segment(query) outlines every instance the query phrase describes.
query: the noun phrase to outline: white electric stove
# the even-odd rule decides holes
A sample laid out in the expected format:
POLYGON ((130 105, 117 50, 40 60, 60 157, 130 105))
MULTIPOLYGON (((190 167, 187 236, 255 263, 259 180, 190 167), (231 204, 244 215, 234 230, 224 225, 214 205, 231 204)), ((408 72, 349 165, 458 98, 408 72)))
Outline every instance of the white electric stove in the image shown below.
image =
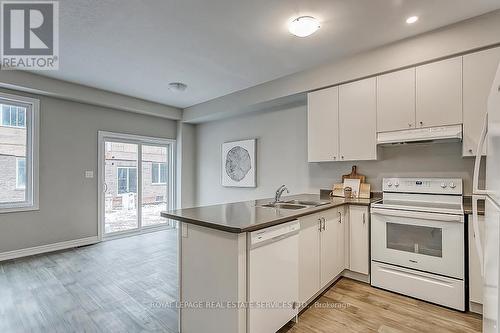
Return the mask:
POLYGON ((465 311, 465 284, 464 277, 465 257, 464 216, 462 203, 463 187, 461 178, 383 178, 383 201, 371 204, 371 282, 373 286, 389 290, 459 310, 465 311))

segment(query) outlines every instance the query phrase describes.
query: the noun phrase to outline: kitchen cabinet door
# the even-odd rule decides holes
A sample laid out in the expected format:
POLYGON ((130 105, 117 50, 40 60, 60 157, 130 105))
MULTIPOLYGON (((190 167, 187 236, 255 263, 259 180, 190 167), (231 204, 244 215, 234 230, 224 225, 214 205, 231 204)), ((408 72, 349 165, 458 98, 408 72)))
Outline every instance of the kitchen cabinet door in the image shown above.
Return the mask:
POLYGON ((335 268, 335 272, 334 276, 336 276, 342 272, 343 272, 346 267, 346 262, 345 258, 346 252, 346 243, 345 239, 346 231, 345 229, 347 220, 345 217, 345 208, 341 207, 338 211, 338 220, 336 234, 336 254, 335 261, 336 263, 335 268))
POLYGON ((334 161, 338 159, 338 87, 333 87, 309 93, 308 98, 308 162, 334 161))
MULTIPOLYGON (((469 301, 477 303, 482 304, 482 290, 483 292, 482 284, 481 269, 475 243, 475 236, 474 232, 472 219, 472 215, 469 215, 468 222, 468 239, 469 247, 468 251, 469 257, 469 301)), ((484 216, 478 216, 479 220, 478 221, 479 226, 480 238, 484 244, 484 229, 485 221, 484 216)))
POLYGON ((376 109, 376 78, 369 78, 340 86, 339 91, 339 142, 340 160, 344 161, 365 160, 374 160, 377 158, 376 125, 377 118, 376 109))
POLYGON ((359 206, 349 206, 349 219, 350 233, 349 231, 350 239, 349 244, 350 270, 356 272, 363 274, 369 274, 369 215, 367 207, 359 206))
POLYGON ((416 67, 416 121, 417 127, 427 127, 462 124, 462 57, 457 57, 416 67))
POLYGON ((410 68, 383 75, 377 77, 377 132, 384 132, 409 129, 415 128, 415 68, 410 68))
MULTIPOLYGON (((487 110, 487 102, 490 91, 500 60, 500 47, 491 49, 466 55, 463 58, 463 156, 475 156, 477 152, 477 148, 485 117, 487 110)), ((486 144, 485 146, 482 155, 486 155, 486 144)))
POLYGON ((306 216, 299 219, 300 224, 299 243, 299 298, 300 302, 307 302, 313 295, 319 291, 320 287, 320 216, 316 214, 314 215, 306 216))
POLYGON ((338 209, 332 209, 321 213, 321 215, 324 220, 324 227, 320 234, 321 239, 320 242, 321 246, 320 283, 320 287, 322 288, 332 281, 337 274, 338 264, 338 243, 337 245, 339 229, 339 213, 338 209))

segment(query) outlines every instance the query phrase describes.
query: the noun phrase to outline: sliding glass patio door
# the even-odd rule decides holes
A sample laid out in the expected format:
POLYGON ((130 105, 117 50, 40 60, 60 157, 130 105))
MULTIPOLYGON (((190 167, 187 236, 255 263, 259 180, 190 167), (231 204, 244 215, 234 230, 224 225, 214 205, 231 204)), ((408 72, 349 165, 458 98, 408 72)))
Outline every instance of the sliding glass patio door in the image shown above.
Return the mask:
POLYGON ((172 222, 160 216, 161 212, 175 207, 174 184, 174 142, 170 140, 150 138, 122 134, 99 132, 100 166, 99 177, 102 187, 100 195, 101 236, 106 237, 112 235, 127 234, 133 232, 140 232, 148 228, 167 227, 172 222))

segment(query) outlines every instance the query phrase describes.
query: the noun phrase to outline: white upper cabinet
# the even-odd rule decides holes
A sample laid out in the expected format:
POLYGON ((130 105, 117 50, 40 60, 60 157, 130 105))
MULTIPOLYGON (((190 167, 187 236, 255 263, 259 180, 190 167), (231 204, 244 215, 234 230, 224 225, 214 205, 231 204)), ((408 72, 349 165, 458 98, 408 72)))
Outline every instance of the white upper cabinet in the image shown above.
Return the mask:
POLYGON ((377 118, 376 109, 376 78, 370 78, 358 81, 339 86, 339 142, 340 160, 346 161, 363 160, 374 160, 377 158, 376 127, 377 118))
POLYGON ((460 124, 462 123, 462 57, 457 57, 420 66, 416 68, 416 121, 417 127, 427 127, 460 124))
POLYGON ((377 132, 385 132, 415 128, 415 68, 411 68, 383 75, 377 77, 377 132))
MULTIPOLYGON (((487 100, 500 60, 500 48, 495 48, 463 56, 463 156, 475 156, 476 154, 478 143, 482 128, 485 115, 487 111, 487 100)), ((486 149, 481 153, 485 155, 486 149)))
POLYGON ((308 162, 334 161, 338 159, 338 86, 309 93, 308 97, 308 162))

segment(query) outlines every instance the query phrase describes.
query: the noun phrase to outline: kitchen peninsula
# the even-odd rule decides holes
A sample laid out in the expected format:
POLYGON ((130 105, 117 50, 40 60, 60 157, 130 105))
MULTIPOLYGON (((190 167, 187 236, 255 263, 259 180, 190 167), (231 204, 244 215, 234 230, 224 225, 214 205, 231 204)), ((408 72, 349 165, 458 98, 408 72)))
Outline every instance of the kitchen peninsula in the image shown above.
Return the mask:
MULTIPOLYGON (((263 315, 273 316, 273 311, 257 312, 240 305, 257 299, 251 294, 263 289, 270 299, 258 298, 258 301, 275 301, 272 294, 273 290, 265 290, 277 274, 271 274, 272 268, 285 272, 290 269, 289 277, 295 272, 296 278, 291 277, 282 280, 281 284, 288 284, 292 292, 296 290, 291 311, 296 314, 300 307, 313 300, 341 276, 346 275, 367 282, 369 259, 369 205, 379 198, 363 199, 326 198, 311 194, 288 196, 275 205, 268 199, 240 202, 161 212, 162 217, 180 221, 180 234, 181 304, 185 305, 181 310, 181 327, 183 332, 257 332, 263 328, 250 319, 263 315), (290 237, 290 250, 266 253, 267 262, 263 264, 253 256, 253 249, 263 251, 272 240, 281 238, 276 235, 285 228, 296 235, 295 244, 290 237), (269 230, 272 237, 265 240, 264 232, 269 230), (260 242, 262 237, 261 245, 253 246, 254 242, 260 242), (273 255, 278 255, 274 264, 273 255), (199 306, 185 306, 195 303, 199 306)), ((259 324, 270 318, 260 318, 259 324)))

